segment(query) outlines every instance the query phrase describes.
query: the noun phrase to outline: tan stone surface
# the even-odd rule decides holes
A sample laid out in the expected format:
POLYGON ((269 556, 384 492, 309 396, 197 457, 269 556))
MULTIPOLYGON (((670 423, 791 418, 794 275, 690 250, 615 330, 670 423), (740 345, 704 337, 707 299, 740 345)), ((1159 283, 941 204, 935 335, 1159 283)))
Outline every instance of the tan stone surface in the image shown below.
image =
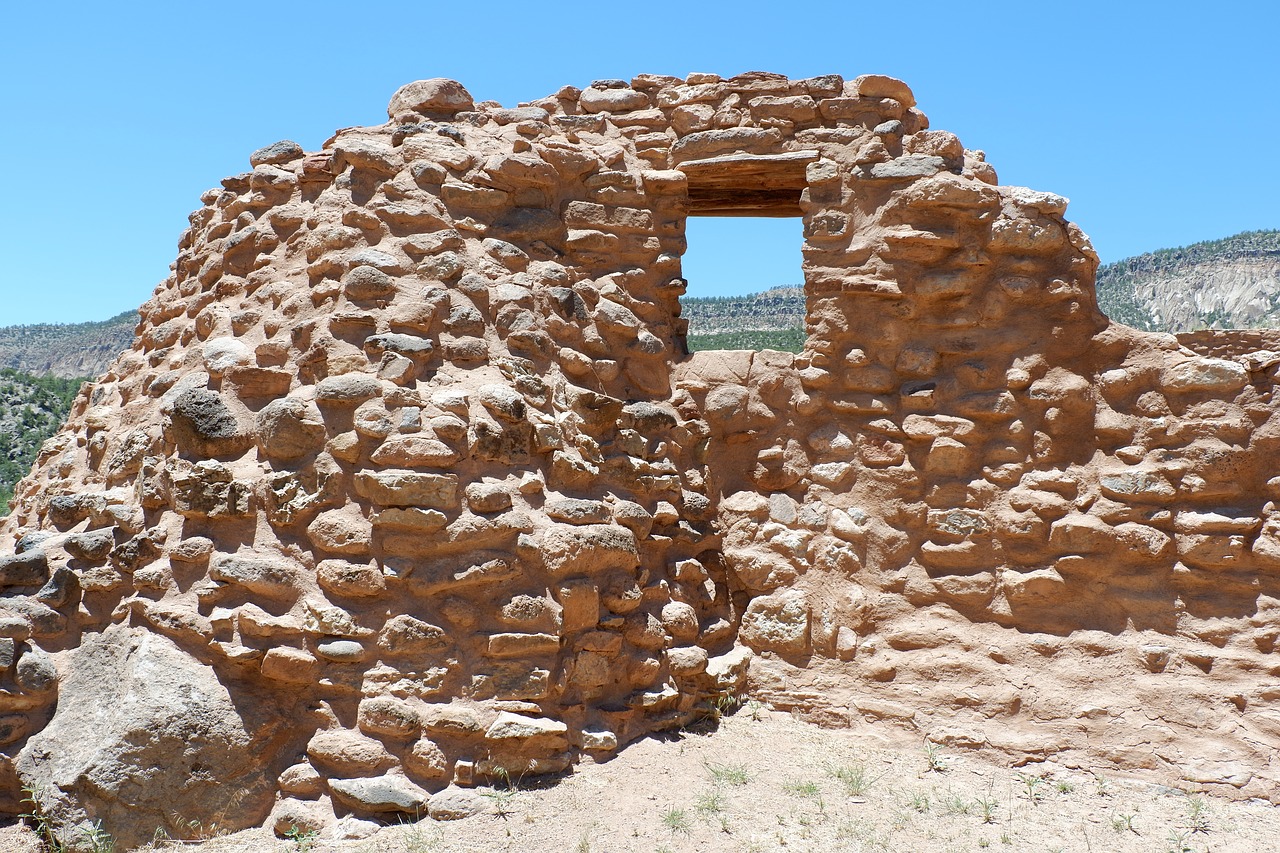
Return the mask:
MULTIPOLYGON (((692 719, 718 696, 743 690, 833 727, 869 722, 1017 761, 1050 757, 1066 766, 1103 764, 1247 797, 1280 799, 1275 642, 1280 633, 1280 528, 1274 359, 1216 339, 1211 356, 1111 323, 1096 310, 1096 255, 1055 194, 998 185, 990 164, 926 120, 904 83, 879 76, 801 80, 755 74, 603 81, 516 109, 476 103, 453 81, 419 81, 398 91, 385 126, 343 129, 318 153, 283 144, 255 153, 253 169, 204 194, 170 276, 143 307, 135 345, 81 395, 64 430, 47 444, 0 531, 0 635, 11 647, 0 711, 15 717, 0 778, 17 810, 17 755, 28 783, 43 771, 27 740, 84 698, 58 693, 83 641, 117 623, 162 634, 227 687, 232 707, 278 707, 291 732, 267 739, 256 757, 279 782, 275 819, 242 811, 242 821, 364 819, 507 774, 534 776, 692 719), (684 353, 680 267, 687 215, 800 214, 809 340, 803 353, 684 353)), ((123 793, 90 787, 65 820, 118 812, 123 793)), ((101 745, 127 766, 126 746, 101 745)), ((209 815, 229 807, 210 794, 209 815)))

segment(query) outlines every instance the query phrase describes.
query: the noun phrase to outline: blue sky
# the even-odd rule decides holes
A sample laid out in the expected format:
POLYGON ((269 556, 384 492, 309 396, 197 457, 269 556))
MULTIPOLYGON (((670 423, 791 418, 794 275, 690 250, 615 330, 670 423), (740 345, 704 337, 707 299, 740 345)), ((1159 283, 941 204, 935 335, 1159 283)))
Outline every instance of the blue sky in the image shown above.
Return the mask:
MULTIPOLYGON (((12 3, 0 41, 0 154, 0 324, 101 319, 140 304, 164 277, 197 196, 224 176, 246 170, 251 150, 286 137, 315 150, 339 126, 382 123, 389 95, 403 82, 440 75, 461 80, 476 98, 513 104, 596 79, 655 73, 774 71, 792 75, 884 73, 907 80, 935 128, 951 130, 970 148, 984 149, 1003 182, 1050 190, 1072 198, 1068 214, 1090 234, 1104 260, 1259 228, 1280 228, 1280 174, 1274 153, 1280 138, 1280 10, 1275 2, 1159 3, 718 3, 271 3, 225 0, 219 3, 12 3)), ((704 291, 746 291, 799 279, 798 233, 790 222, 758 234, 739 220, 721 237, 705 220, 695 223, 685 272, 704 291), (716 256, 720 241, 740 250, 716 256)))

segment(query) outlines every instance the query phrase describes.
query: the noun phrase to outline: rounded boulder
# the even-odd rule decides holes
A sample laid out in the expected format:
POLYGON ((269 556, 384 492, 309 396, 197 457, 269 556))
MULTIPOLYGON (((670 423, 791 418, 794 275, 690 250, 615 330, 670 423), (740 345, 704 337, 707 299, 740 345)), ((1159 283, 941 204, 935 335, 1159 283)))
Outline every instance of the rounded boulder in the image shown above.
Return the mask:
POLYGON ((404 113, 415 113, 429 115, 435 113, 454 114, 461 111, 471 109, 474 104, 472 96, 459 82, 445 78, 434 78, 407 83, 395 92, 388 105, 388 116, 393 119, 404 113))
POLYGON ((276 459, 296 459, 318 451, 324 446, 326 432, 319 410, 315 405, 296 398, 283 398, 272 401, 256 415, 255 431, 258 447, 266 457, 276 459))

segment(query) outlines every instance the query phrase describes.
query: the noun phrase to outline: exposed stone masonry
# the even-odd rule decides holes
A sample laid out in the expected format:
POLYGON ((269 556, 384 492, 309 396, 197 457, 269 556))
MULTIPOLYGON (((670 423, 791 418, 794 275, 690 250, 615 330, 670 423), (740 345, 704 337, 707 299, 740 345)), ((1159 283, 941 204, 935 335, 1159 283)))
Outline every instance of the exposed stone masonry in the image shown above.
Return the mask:
POLYGON ((1109 324, 1094 303, 1095 254, 1058 195, 999 185, 984 156, 929 125, 904 83, 884 77, 790 79, 753 73, 602 81, 515 108, 479 103, 452 80, 416 81, 394 94, 385 126, 343 129, 317 153, 283 141, 252 154, 251 169, 203 195, 170 276, 144 306, 135 345, 81 395, 64 430, 47 443, 0 533, 1 738, 9 809, 27 784, 65 834, 99 819, 126 845, 216 814, 225 828, 263 823, 359 833, 362 819, 421 813, 450 818, 475 807, 466 788, 491 779, 557 773, 653 731, 689 723, 719 698, 747 691, 831 725, 886 725, 943 743, 1083 766, 1107 765, 1278 800, 1280 531, 1275 353, 1237 345, 1230 359, 1196 354, 1171 337, 1109 324), (802 215, 808 342, 804 352, 684 352, 680 268, 687 215, 802 215))

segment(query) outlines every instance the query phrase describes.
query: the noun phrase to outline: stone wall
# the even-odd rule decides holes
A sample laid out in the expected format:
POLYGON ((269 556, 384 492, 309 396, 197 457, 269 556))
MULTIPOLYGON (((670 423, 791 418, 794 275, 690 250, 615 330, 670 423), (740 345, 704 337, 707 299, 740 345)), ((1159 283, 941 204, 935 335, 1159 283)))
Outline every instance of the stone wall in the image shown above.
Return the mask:
POLYGON ((1180 345, 1202 355, 1221 358, 1238 358, 1262 351, 1280 351, 1280 330, 1266 329, 1234 329, 1228 330, 1204 329, 1199 331, 1179 333, 1175 335, 1180 345))
POLYGON ((984 156, 928 125, 905 84, 883 77, 788 79, 757 73, 598 82, 516 108, 477 103, 454 81, 416 81, 395 93, 385 126, 343 129, 317 153, 285 141, 253 153, 250 170, 203 195, 170 276, 145 306, 135 345, 81 395, 64 430, 47 444, 1 530, 4 785, 12 810, 25 784, 67 836, 100 819, 127 845, 196 818, 359 832, 364 819, 425 812, 445 818, 470 808, 466 787, 494 779, 560 772, 653 731, 686 724, 743 689, 831 725, 865 725, 1033 760, 1140 770, 1254 796, 1275 796, 1280 718, 1272 650, 1280 629, 1280 526, 1270 463, 1280 437, 1269 357, 1212 358, 1107 321, 1093 299, 1097 258, 1058 195, 999 185, 984 156), (684 352, 680 268, 687 215, 802 215, 808 340, 804 353, 684 352))

